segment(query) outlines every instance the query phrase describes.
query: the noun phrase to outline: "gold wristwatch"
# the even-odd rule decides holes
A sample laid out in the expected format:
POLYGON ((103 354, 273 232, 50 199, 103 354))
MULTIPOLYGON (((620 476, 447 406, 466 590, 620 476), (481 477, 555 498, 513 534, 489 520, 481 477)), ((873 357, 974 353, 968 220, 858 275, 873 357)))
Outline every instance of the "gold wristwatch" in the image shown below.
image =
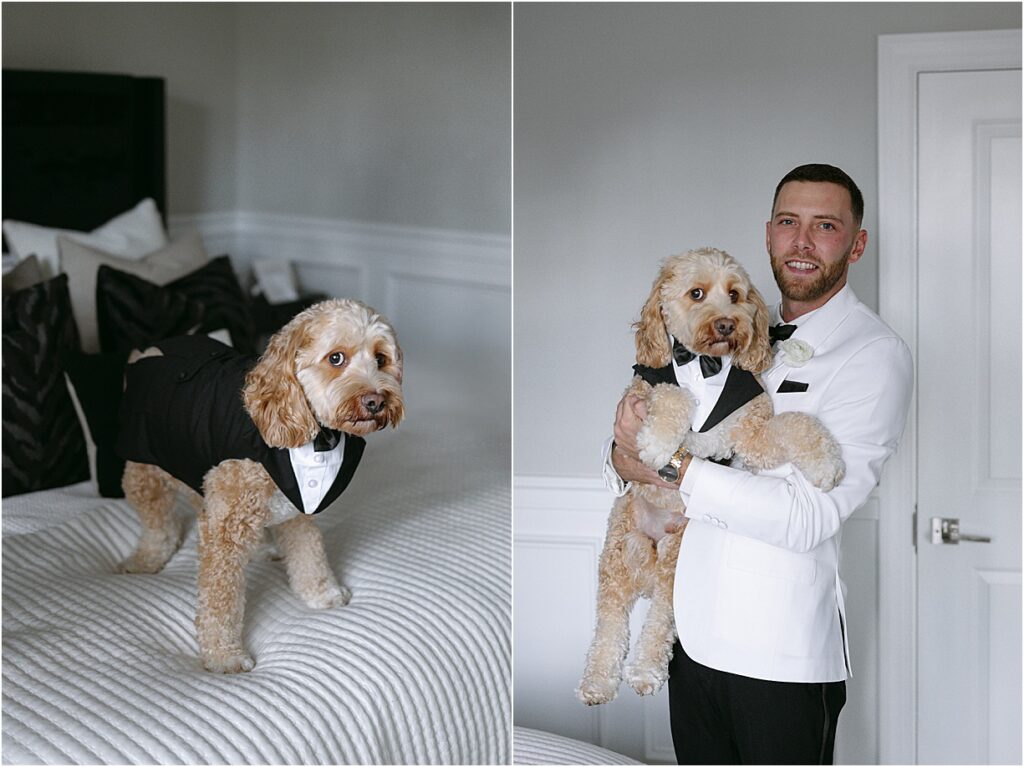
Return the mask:
POLYGON ((684 458, 688 455, 688 451, 681 445, 672 456, 667 464, 657 471, 659 475, 665 482, 674 483, 678 481, 679 477, 679 472, 684 458))

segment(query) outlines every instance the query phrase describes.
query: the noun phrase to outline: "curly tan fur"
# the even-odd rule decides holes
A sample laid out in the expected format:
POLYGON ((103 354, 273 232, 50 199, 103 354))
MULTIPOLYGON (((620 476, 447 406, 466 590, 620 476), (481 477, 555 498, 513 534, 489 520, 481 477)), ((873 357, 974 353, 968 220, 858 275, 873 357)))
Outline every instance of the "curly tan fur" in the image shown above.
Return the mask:
MULTIPOLYGON (((327 300, 300 313, 270 340, 267 350, 247 376, 243 397, 245 406, 265 441, 273 447, 299 447, 313 440, 321 425, 362 436, 390 425, 395 428, 405 416, 402 391, 403 357, 392 327, 384 317, 356 300, 327 300)), ((142 531, 136 551, 122 566, 123 572, 159 572, 180 545, 184 525, 174 511, 175 494, 182 491, 198 510, 199 562, 196 627, 201 660, 206 670, 228 673, 251 670, 256 663, 244 648, 242 633, 245 602, 245 568, 275 516, 272 509, 282 507, 296 514, 261 464, 245 459, 230 459, 211 468, 204 477, 202 497, 156 466, 128 462, 122 481, 126 496, 141 517, 142 531)), ((320 609, 346 605, 351 593, 338 583, 330 566, 319 529, 311 518, 300 513, 271 527, 284 558, 292 590, 310 607, 320 609)), ((129 362, 161 352, 156 348, 134 353, 129 362)))
MULTIPOLYGON (((678 491, 635 482, 613 507, 600 561, 596 627, 577 695, 588 706, 613 700, 623 677, 641 695, 654 694, 665 683, 675 632, 672 606, 675 565, 685 525, 685 509, 678 491), (629 648, 629 615, 636 600, 643 595, 652 601, 630 665, 622 671, 629 648)), ((756 374, 768 369, 773 359, 768 336, 768 309, 743 268, 723 251, 705 248, 669 258, 663 264, 635 327, 638 364, 662 368, 671 361, 671 337, 695 353, 716 356, 730 354, 734 365, 756 374)), ((774 415, 769 395, 761 394, 704 434, 692 431, 695 402, 689 389, 669 384, 651 385, 637 375, 626 392, 644 398, 648 413, 637 439, 641 460, 652 469, 662 468, 681 444, 695 456, 718 459, 737 457, 745 468, 758 471, 792 461, 816 485, 827 491, 840 481, 844 469, 839 446, 816 418, 799 412, 774 415)))

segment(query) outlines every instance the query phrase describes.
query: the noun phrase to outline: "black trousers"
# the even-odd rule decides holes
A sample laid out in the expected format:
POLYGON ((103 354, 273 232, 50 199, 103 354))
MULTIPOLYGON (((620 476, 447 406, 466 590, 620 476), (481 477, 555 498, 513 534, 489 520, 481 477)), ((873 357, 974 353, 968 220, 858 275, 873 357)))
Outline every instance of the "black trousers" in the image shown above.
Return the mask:
POLYGON ((711 669, 689 659, 677 640, 669 668, 669 700, 672 735, 678 764, 832 764, 837 720, 846 699, 845 681, 826 683, 794 683, 759 680, 711 669))

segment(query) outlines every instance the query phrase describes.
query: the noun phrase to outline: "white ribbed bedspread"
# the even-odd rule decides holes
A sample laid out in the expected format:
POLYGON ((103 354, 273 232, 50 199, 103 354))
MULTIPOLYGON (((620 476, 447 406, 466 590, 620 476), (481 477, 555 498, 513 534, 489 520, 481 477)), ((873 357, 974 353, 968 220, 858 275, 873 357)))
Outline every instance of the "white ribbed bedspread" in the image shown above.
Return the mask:
POLYGON ((623 755, 595 745, 548 732, 522 727, 514 727, 514 765, 635 765, 641 763, 623 755))
POLYGON ((195 528, 161 574, 119 575, 114 567, 133 550, 139 523, 125 502, 97 498, 87 484, 9 499, 3 503, 3 763, 124 764, 189 764, 508 763, 511 759, 510 671, 511 551, 509 440, 507 433, 484 436, 463 433, 456 420, 435 418, 368 438, 367 452, 352 484, 335 505, 318 516, 334 570, 354 594, 349 606, 327 612, 308 609, 290 592, 282 563, 261 558, 248 568, 245 642, 258 663, 251 673, 224 676, 207 673, 199 665, 193 624, 197 565, 195 528))

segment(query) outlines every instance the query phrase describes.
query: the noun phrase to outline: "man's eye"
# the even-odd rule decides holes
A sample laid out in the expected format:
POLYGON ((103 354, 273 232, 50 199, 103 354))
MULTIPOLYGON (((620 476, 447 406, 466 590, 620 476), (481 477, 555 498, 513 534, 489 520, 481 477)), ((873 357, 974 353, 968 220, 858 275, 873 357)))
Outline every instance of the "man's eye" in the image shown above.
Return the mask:
POLYGON ((834 231, 836 227, 832 223, 828 222, 822 222, 821 227, 827 231, 834 231))
POLYGON ((695 301, 700 301, 704 298, 705 294, 703 289, 697 288, 693 288, 689 293, 690 298, 695 301))
POLYGON ((343 353, 337 351, 329 354, 328 360, 331 365, 335 367, 341 367, 345 361, 345 357, 343 353))

